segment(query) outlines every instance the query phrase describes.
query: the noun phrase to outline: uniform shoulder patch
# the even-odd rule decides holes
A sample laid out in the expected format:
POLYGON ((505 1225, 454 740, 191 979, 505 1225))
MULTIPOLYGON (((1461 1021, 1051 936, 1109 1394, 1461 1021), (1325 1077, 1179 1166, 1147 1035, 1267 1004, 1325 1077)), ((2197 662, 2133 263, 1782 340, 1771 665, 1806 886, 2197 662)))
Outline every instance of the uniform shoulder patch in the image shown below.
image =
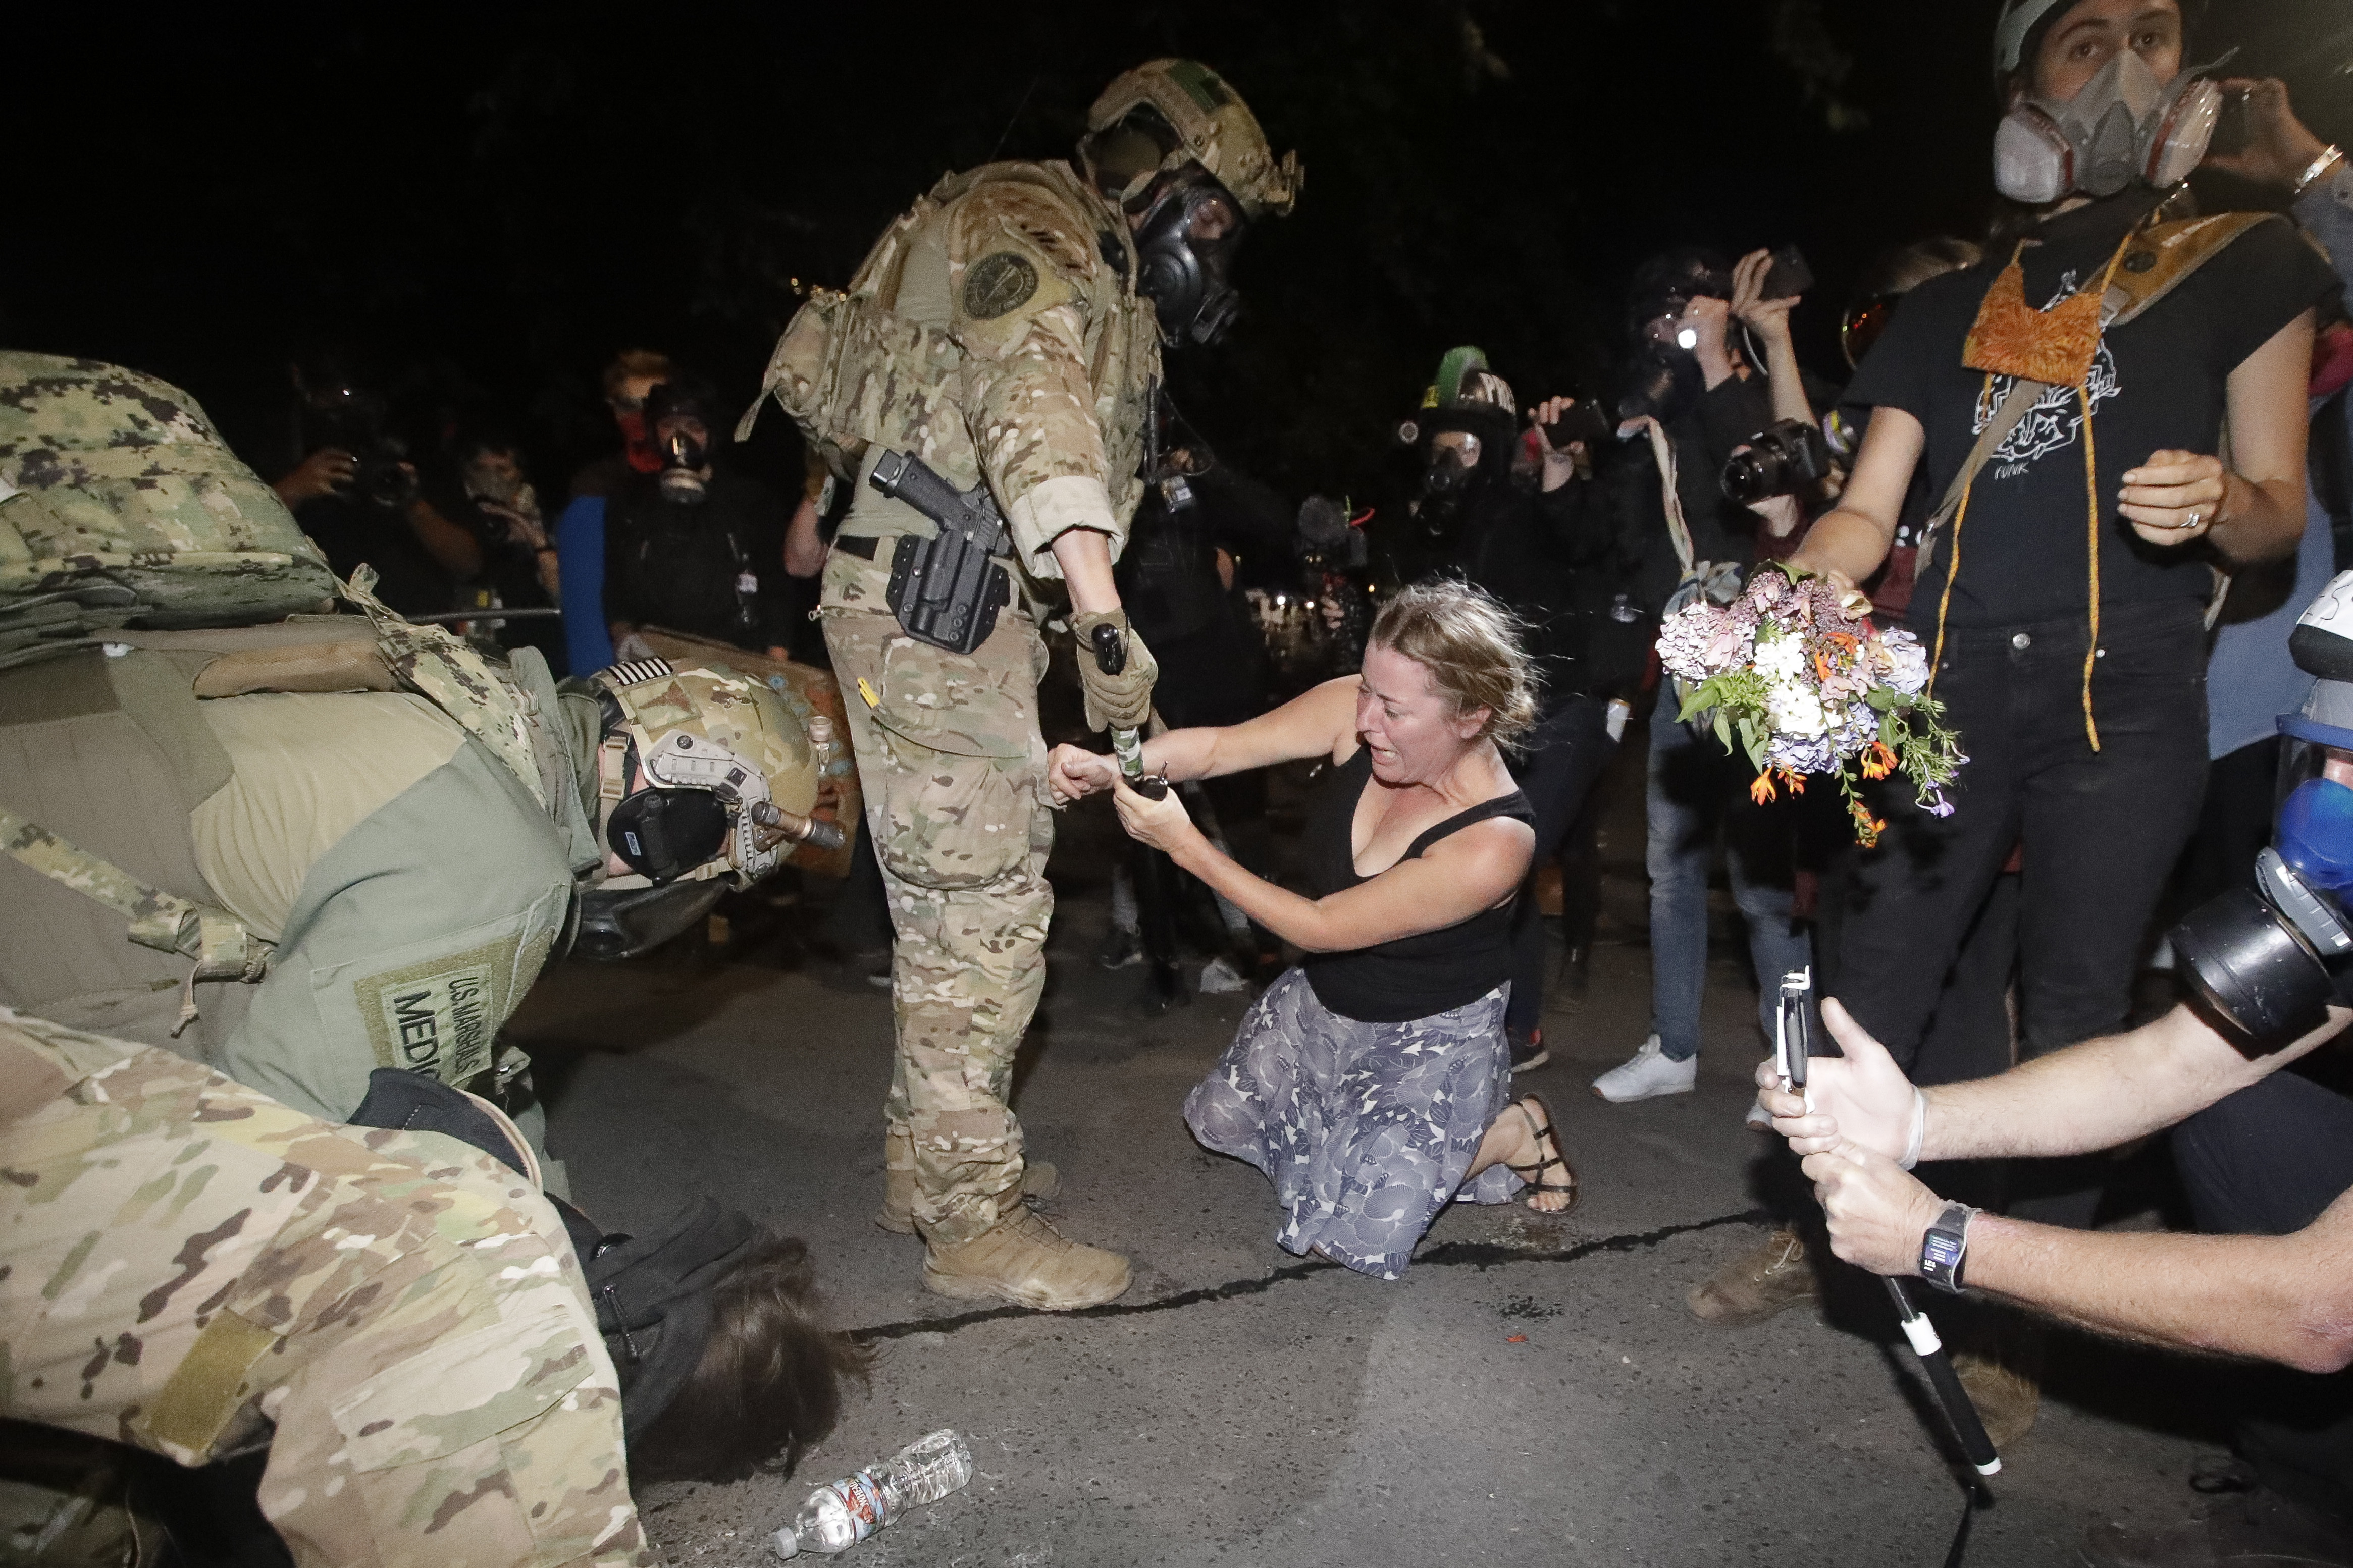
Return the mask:
POLYGON ((1037 292, 1039 274, 1031 261, 1014 251, 1001 250, 985 256, 967 268, 961 298, 965 315, 979 321, 995 320, 1018 308, 1037 292))

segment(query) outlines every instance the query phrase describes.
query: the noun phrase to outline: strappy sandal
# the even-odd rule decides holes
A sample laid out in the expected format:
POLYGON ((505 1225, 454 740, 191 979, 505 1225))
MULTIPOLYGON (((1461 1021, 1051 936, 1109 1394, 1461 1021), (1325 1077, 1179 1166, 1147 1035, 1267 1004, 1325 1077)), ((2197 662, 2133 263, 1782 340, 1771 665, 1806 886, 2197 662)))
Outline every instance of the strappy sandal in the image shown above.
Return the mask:
POLYGON ((1553 1153, 1531 1164, 1516 1164, 1505 1161, 1506 1168, 1524 1178, 1528 1194, 1566 1193, 1568 1200, 1557 1210, 1532 1210, 1556 1217, 1573 1212, 1579 1200, 1579 1186, 1576 1170, 1566 1158, 1556 1130, 1557 1124, 1546 1102, 1538 1095, 1530 1095, 1512 1105, 1525 1120, 1540 1156, 1549 1140, 1553 1153), (1533 1100, 1544 1113, 1545 1121, 1541 1128, 1526 1109, 1526 1100, 1533 1100), (1545 1172, 1557 1167, 1567 1180, 1550 1184, 1540 1179, 1545 1172))

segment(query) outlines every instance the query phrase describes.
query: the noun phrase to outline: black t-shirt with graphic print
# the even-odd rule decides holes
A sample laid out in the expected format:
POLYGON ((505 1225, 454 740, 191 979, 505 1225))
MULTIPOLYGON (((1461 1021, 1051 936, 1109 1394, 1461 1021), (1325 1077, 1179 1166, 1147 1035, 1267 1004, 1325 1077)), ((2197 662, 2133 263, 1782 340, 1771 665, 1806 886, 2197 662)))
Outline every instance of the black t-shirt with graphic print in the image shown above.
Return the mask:
MULTIPOLYGON (((2103 336, 2090 377, 2103 604, 2119 605, 2211 595, 2213 581, 2203 548, 2154 546, 2140 541, 2116 507, 2122 475, 2161 449, 2216 452, 2229 373, 2336 283, 2331 271, 2285 219, 2273 218, 2244 233, 2134 321, 2103 336)), ((1988 628, 2068 618, 2087 611, 2089 528, 2083 409, 2075 388, 2054 388, 2033 406, 1978 476, 1957 547, 1951 524, 1941 532, 1930 574, 1915 588, 1906 620, 1916 628, 1933 627, 1947 577, 1958 555, 1947 624, 1988 628)), ((2004 251, 1975 268, 1930 279, 1908 294, 1846 391, 1850 407, 1899 406, 1922 422, 1926 449, 1913 491, 1930 507, 1944 495, 2012 381, 1962 366, 1963 343, 1989 288, 2011 258, 2004 251)), ((2042 310, 2096 282, 2120 241, 2154 201, 2147 194, 2112 198, 2044 222, 2022 255, 2025 299, 2042 310)))

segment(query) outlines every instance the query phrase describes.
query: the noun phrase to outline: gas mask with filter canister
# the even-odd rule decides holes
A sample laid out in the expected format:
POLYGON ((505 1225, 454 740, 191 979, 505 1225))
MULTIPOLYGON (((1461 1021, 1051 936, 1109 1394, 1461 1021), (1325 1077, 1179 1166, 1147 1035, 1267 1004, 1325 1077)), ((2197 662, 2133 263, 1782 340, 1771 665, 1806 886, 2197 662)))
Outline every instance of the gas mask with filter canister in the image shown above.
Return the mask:
POLYGON ((2170 942, 2201 1000, 2229 1026, 2235 1044, 2250 1057, 2281 1049, 2325 1022, 2329 1003, 2353 1004, 2353 572, 2339 574, 2301 616, 2289 645, 2298 666, 2316 680, 2301 711, 2279 718, 2282 744, 2274 845, 2258 854, 2253 888, 2233 889, 2190 913, 2171 931, 2170 942))
POLYGON ((1136 231, 1137 291, 1153 300, 1163 341, 1172 346, 1185 342, 1211 343, 1222 337, 1239 312, 1241 300, 1229 278, 1233 257, 1247 226, 1239 203, 1211 176, 1197 167, 1180 171, 1169 179, 1136 231))
POLYGON ((656 385, 647 397, 644 416, 659 465, 656 478, 664 499, 684 505, 701 505, 707 498, 711 462, 708 432, 712 426, 715 410, 706 390, 691 383, 671 382, 656 385))
MULTIPOLYGON (((2136 50, 2123 47, 2072 97, 2063 101, 2024 95, 2010 102, 1995 132, 1995 183, 2002 196, 2038 207, 2076 194, 2100 198, 2118 194, 2137 180, 2161 191, 2185 179, 2205 156, 2225 99, 2209 68, 2182 69, 2164 83, 2136 50)), ((2063 16, 2070 0, 2010 0, 1996 26, 1996 77, 2006 79, 2026 68, 2044 21, 2063 16)))

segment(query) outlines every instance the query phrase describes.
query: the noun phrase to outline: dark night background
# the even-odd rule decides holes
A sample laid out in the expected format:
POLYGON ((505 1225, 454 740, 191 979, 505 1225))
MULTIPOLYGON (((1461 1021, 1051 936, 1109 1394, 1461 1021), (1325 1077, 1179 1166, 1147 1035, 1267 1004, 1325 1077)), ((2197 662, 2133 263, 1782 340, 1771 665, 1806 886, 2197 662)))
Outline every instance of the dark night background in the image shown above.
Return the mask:
MULTIPOLYGON (((1737 250, 1796 240, 1820 279, 1798 323, 1810 366, 1841 373, 1833 328, 1849 281, 1875 250, 1936 232, 1978 234, 1988 207, 1989 5, 1870 4, 1870 0, 1575 0, 1567 4, 1213 4, 974 5, 925 11, 735 5, 627 9, 364 6, 284 13, 81 11, 46 43, 19 21, 13 106, 39 156, 17 166, 0 262, 0 342, 127 362, 189 387, 261 467, 283 426, 285 356, 303 342, 341 344, 388 391, 418 437, 458 418, 491 419, 520 435, 544 489, 610 442, 596 373, 620 346, 660 347, 747 398, 800 280, 844 283, 879 228, 944 171, 1001 157, 1067 156, 1095 91, 1122 68, 1156 55, 1193 54, 1227 74, 1309 176, 1298 213, 1254 231, 1240 266, 1250 312, 1227 345, 1171 361, 1179 402, 1220 452, 1288 492, 1379 490, 1387 421, 1413 403, 1448 345, 1481 342, 1523 396, 1601 389, 1621 334, 1620 282, 1643 253, 1684 238, 1737 250)), ((2353 141, 2346 0, 2214 0, 2192 53, 2247 45, 2233 68, 2287 75, 2300 112, 2325 139, 2353 141)), ((770 411, 753 459, 781 470, 794 460, 786 421, 770 411)))

